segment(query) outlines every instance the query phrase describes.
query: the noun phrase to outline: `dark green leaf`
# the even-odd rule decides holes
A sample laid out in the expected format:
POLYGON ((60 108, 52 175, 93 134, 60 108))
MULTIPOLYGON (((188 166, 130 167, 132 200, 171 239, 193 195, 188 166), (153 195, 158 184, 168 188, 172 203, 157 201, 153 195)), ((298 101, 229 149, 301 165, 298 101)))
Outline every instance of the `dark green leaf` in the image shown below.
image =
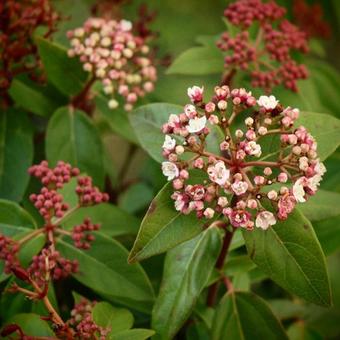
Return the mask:
POLYGON ((0 119, 0 197, 16 201, 20 201, 24 193, 29 180, 29 176, 27 171, 33 160, 33 130, 30 122, 25 113, 15 110, 9 110, 6 112, 2 112, 0 119))
POLYGON ((216 227, 210 227, 193 239, 180 245, 169 251, 166 257, 164 268, 163 280, 160 292, 155 304, 152 315, 152 328, 156 330, 161 339, 169 339, 173 337, 184 323, 190 314, 200 294, 204 288, 209 278, 218 257, 222 243, 222 232, 216 227))
POLYGON ((232 291, 224 296, 216 310, 215 317, 212 328, 212 335, 211 339, 216 340, 224 340, 227 333, 229 338, 235 340, 243 340, 264 339, 269 340, 288 339, 280 323, 275 317, 270 309, 264 300, 252 293, 232 291))
POLYGON ((295 210, 287 220, 278 223, 271 228, 265 231, 258 229, 251 232, 247 231, 243 231, 243 235, 245 239, 248 253, 251 258, 265 274, 288 291, 316 304, 329 306, 331 302, 330 290, 328 276, 325 263, 325 258, 311 224, 299 211, 295 210))
POLYGON ((49 122, 46 137, 46 150, 47 158, 53 166, 60 160, 71 163, 74 166, 79 167, 82 172, 85 172, 93 178, 96 185, 102 186, 104 179, 103 154, 103 150, 100 138, 96 128, 84 112, 66 107, 57 110, 53 115, 49 122))
POLYGON ((127 331, 120 332, 111 336, 109 340, 144 340, 149 338, 155 334, 156 333, 152 330, 146 329, 140 329, 136 328, 136 329, 127 330, 127 331))

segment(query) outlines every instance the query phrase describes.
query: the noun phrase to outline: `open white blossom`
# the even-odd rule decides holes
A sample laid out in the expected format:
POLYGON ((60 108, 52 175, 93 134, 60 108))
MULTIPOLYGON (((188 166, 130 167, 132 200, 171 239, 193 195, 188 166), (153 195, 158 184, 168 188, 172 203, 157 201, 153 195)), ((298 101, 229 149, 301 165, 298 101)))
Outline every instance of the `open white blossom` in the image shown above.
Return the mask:
POLYGON ((244 194, 247 190, 248 189, 248 185, 247 182, 241 181, 235 181, 231 186, 234 193, 239 196, 240 195, 244 194))
POLYGON ((272 96, 259 96, 261 97, 257 100, 258 106, 259 104, 262 108, 263 107, 268 110, 272 110, 275 109, 279 101, 277 100, 276 100, 275 96, 271 95, 272 96))
POLYGON ((256 157, 260 157, 262 152, 261 150, 261 146, 254 141, 251 141, 247 143, 247 153, 256 157))
POLYGON ((187 129, 189 133, 195 133, 199 132, 205 128, 207 121, 206 117, 204 116, 200 118, 196 117, 192 119, 189 120, 189 125, 188 123, 187 129))
POLYGON ((301 202, 302 203, 306 201, 305 197, 305 193, 304 186, 306 178, 305 177, 301 177, 294 183, 293 188, 293 195, 297 202, 301 202))
POLYGON ((166 162, 162 162, 162 171, 164 175, 165 176, 166 176, 168 181, 170 181, 179 176, 179 170, 175 164, 171 162, 165 161, 166 162))
POLYGON ((274 213, 272 213, 268 211, 262 211, 257 215, 255 223, 256 227, 266 230, 271 226, 276 224, 276 220, 273 214, 274 213))
POLYGON ((210 180, 222 186, 225 185, 230 176, 230 170, 226 169, 225 165, 223 161, 218 161, 215 165, 209 166, 207 170, 210 180))
POLYGON ((174 149, 176 145, 176 140, 172 138, 170 137, 172 136, 166 135, 165 138, 162 148, 163 146, 163 149, 170 150, 174 149))

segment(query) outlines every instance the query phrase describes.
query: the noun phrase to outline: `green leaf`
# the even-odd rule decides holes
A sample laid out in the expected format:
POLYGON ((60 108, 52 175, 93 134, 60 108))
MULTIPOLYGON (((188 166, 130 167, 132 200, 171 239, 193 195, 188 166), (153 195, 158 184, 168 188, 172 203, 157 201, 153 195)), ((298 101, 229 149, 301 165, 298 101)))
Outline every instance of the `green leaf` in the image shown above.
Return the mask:
POLYGON ((64 240, 60 240, 57 245, 58 249, 64 257, 78 260, 80 271, 73 275, 78 281, 102 295, 109 296, 112 300, 130 307, 135 308, 139 307, 148 311, 154 298, 153 290, 148 278, 141 266, 138 264, 132 266, 127 263, 128 252, 118 241, 99 233, 95 233, 96 238, 89 250, 84 251, 77 248, 64 240))
POLYGON ((86 72, 84 71, 80 62, 77 58, 70 58, 67 54, 67 49, 62 46, 47 40, 40 38, 36 38, 37 42, 39 53, 46 71, 48 80, 56 86, 56 88, 66 95, 69 96, 75 95, 81 91, 88 76, 86 72))
POLYGON ((138 144, 136 135, 132 128, 128 118, 128 114, 123 110, 118 110, 120 109, 115 110, 108 108, 108 99, 101 95, 97 93, 95 100, 97 109, 107 121, 109 125, 113 132, 120 136, 124 138, 131 143, 138 144))
POLYGON ((329 281, 323 252, 310 222, 296 209, 287 220, 278 223, 271 228, 265 231, 258 229, 251 232, 247 231, 243 231, 248 253, 251 258, 263 272, 269 276, 274 281, 285 289, 294 294, 316 304, 329 306, 331 301, 329 281))
POLYGON ((167 183, 159 192, 152 202, 141 224, 136 240, 129 256, 129 262, 136 262, 166 251, 185 241, 189 240, 201 232, 205 228, 206 221, 198 220, 195 214, 185 215, 175 210, 174 203, 171 197, 173 190, 171 183, 167 183))
POLYGON ((276 318, 264 300, 252 293, 233 291, 224 296, 216 310, 215 317, 212 328, 212 340, 222 340, 226 338, 226 334, 228 334, 228 338, 235 340, 245 340, 262 339, 271 340, 288 339, 280 323, 276 318))
POLYGON ((323 190, 318 190, 316 194, 310 198, 306 203, 300 205, 300 210, 309 220, 313 221, 317 221, 322 220, 340 215, 340 194, 334 192, 323 190))
POLYGON ((137 234, 138 229, 140 221, 134 216, 128 213, 123 210, 112 204, 106 203, 102 203, 102 204, 84 208, 80 208, 67 218, 63 224, 67 229, 69 229, 76 225, 81 224, 86 217, 90 218, 93 223, 98 223, 101 225, 100 232, 109 236, 117 236, 131 234, 137 234))
POLYGON ((327 256, 328 255, 334 252, 340 248, 340 216, 335 217, 320 221, 314 223, 314 228, 323 250, 327 256))
POLYGON ((102 186, 104 179, 103 154, 102 144, 97 130, 90 119, 86 115, 85 113, 79 110, 73 110, 67 107, 64 107, 57 110, 50 119, 47 129, 46 138, 46 152, 47 158, 53 167, 60 159, 77 167, 82 171, 86 173, 93 178, 95 185, 102 186))
POLYGON ((159 162, 163 162, 162 151, 162 147, 164 140, 164 135, 161 131, 162 125, 167 122, 170 114, 180 114, 184 109, 178 105, 163 103, 154 103, 152 104, 145 105, 136 109, 129 114, 129 118, 132 126, 143 149, 150 154, 150 156, 159 162))
POLYGON ((321 160, 324 160, 334 152, 340 144, 340 120, 332 116, 326 114, 310 112, 301 112, 296 124, 305 126, 316 140, 318 144, 318 148, 317 152, 321 160))
POLYGON ((146 329, 140 329, 136 328, 136 329, 127 330, 127 331, 120 332, 111 336, 109 340, 144 340, 149 338, 155 334, 156 333, 152 330, 146 329))
POLYGON ((163 278, 161 289, 154 306, 152 316, 152 328, 156 330, 161 339, 168 339, 173 338, 189 316, 198 298, 205 286, 213 269, 219 254, 222 243, 222 232, 216 227, 210 227, 195 238, 176 247, 168 252, 165 260, 163 278))
POLYGON ((100 302, 95 304, 94 308, 92 310, 92 314, 94 322, 98 325, 104 328, 110 328, 109 337, 116 333, 130 329, 133 326, 134 318, 132 314, 129 310, 121 308, 115 308, 107 302, 100 302))
POLYGON ((24 193, 29 181, 29 176, 27 171, 33 160, 33 130, 30 121, 25 113, 15 110, 10 110, 1 113, 0 122, 0 197, 16 201, 20 201, 24 193))
POLYGON ((292 340, 323 340, 324 338, 319 334, 315 331, 307 327, 304 321, 297 321, 288 328, 287 333, 289 335, 289 339, 292 340))
POLYGON ((41 336, 52 337, 56 337, 46 321, 42 320, 39 315, 31 313, 21 313, 23 314, 18 314, 13 317, 9 320, 7 324, 16 324, 20 326, 25 335, 36 337, 41 336))
POLYGON ((49 116, 58 108, 59 104, 50 98, 49 98, 43 93, 44 87, 40 86, 33 86, 32 81, 32 83, 28 83, 20 79, 14 79, 12 83, 10 88, 9 93, 12 99, 19 105, 23 108, 38 115, 45 116, 49 116))
POLYGON ((202 47, 197 47, 191 48, 185 51, 176 58, 167 70, 166 74, 198 75, 202 75, 215 74, 222 73, 224 69, 224 59, 222 54, 220 50, 215 46, 206 46, 202 47))

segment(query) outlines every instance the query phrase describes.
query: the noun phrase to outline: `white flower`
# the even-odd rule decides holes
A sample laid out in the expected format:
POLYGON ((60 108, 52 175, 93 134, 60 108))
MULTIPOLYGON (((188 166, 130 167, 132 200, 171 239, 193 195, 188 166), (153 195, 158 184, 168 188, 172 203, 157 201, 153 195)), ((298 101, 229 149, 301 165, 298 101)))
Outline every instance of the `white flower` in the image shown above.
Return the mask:
POLYGON ((130 31, 132 28, 132 23, 129 21, 125 20, 121 20, 120 22, 120 26, 123 31, 130 31))
POLYGON ((180 122, 180 121, 179 117, 175 114, 170 114, 168 121, 168 124, 173 127, 178 123, 180 122))
POLYGON ((270 110, 275 109, 278 103, 278 100, 276 100, 275 96, 271 95, 272 96, 260 96, 260 97, 257 102, 259 106, 266 108, 264 109, 270 110))
POLYGON ((306 201, 305 197, 304 199, 305 193, 304 186, 306 179, 305 177, 301 177, 294 183, 293 188, 293 195, 297 202, 301 202, 301 203, 306 201))
POLYGON ((190 104, 189 104, 184 107, 184 111, 187 117, 190 118, 195 115, 196 111, 196 109, 194 105, 190 104))
POLYGON ((251 141, 247 143, 246 148, 246 152, 250 155, 257 156, 255 157, 260 157, 262 152, 261 150, 261 146, 254 141, 251 141))
POLYGON ((261 228, 264 230, 268 229, 268 227, 276 224, 276 220, 273 214, 274 213, 272 213, 268 211, 262 211, 257 215, 255 223, 256 225, 256 227, 261 228))
POLYGON ((198 102, 202 100, 203 99, 203 95, 204 87, 202 86, 201 88, 197 86, 193 86, 193 87, 187 89, 187 93, 192 102, 198 102))
POLYGON ((247 182, 241 181, 236 181, 231 185, 232 189, 236 195, 240 195, 244 194, 247 190, 248 189, 248 185, 247 182))
POLYGON ((162 163, 162 171, 164 175, 165 176, 166 176, 168 181, 170 181, 179 176, 179 170, 175 164, 171 162, 166 161, 162 163))
POLYGON ((317 191, 318 187, 319 186, 322 179, 321 175, 318 174, 308 179, 307 184, 308 188, 310 188, 313 192, 317 191))
POLYGON ((166 135, 165 138, 162 148, 163 146, 163 149, 170 150, 174 149, 176 145, 176 140, 172 138, 168 135, 166 135))
POLYGON ((305 171, 307 170, 309 165, 308 162, 308 158, 304 156, 304 157, 299 158, 299 169, 305 171))
POLYGON ((327 170, 326 169, 326 168, 322 162, 321 163, 319 159, 318 159, 314 169, 317 174, 321 176, 323 176, 327 170))
POLYGON ((189 120, 189 125, 188 123, 187 129, 189 133, 194 133, 199 132, 205 128, 207 120, 205 116, 204 116, 200 118, 196 117, 192 119, 189 120))
POLYGON ((218 161, 215 165, 211 166, 208 167, 207 172, 209 176, 210 180, 222 186, 225 185, 225 184, 229 178, 230 174, 230 172, 228 169, 227 170, 223 161, 218 161))

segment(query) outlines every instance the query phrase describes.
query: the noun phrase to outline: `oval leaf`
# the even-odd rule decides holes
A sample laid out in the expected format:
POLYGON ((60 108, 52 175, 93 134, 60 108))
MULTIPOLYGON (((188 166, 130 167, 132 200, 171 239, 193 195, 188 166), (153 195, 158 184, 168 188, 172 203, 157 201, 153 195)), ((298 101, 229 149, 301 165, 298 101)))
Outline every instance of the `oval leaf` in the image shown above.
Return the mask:
POLYGON ((29 176, 27 170, 29 166, 31 166, 33 158, 33 130, 29 120, 25 113, 14 110, 9 110, 9 111, 1 113, 0 122, 0 197, 12 200, 20 201, 24 193, 29 181, 29 176))
POLYGON ((321 305, 329 306, 331 302, 329 282, 325 262, 325 258, 318 240, 311 224, 298 210, 295 210, 286 221, 279 222, 271 228, 265 231, 256 228, 253 232, 243 231, 248 253, 257 266, 274 281, 290 292, 308 301, 321 305))
POLYGON ((164 135, 161 131, 162 125, 167 122, 170 114, 178 114, 183 112, 183 108, 178 105, 163 103, 154 103, 152 104, 145 105, 138 108, 129 114, 130 123, 134 129, 138 139, 144 150, 149 153, 152 158, 159 162, 163 162, 162 147, 164 140, 164 135))
POLYGON ((228 334, 228 338, 235 340, 251 340, 255 339, 278 340, 289 340, 280 323, 276 318, 264 300, 252 293, 246 292, 241 292, 233 291, 224 296, 216 310, 212 328, 212 340, 222 340, 226 338, 226 334, 228 334))
POLYGON ((222 243, 222 232, 216 227, 211 227, 193 239, 180 245, 168 252, 165 260, 163 280, 160 292, 152 312, 152 327, 162 339, 169 339, 173 337, 184 323, 190 314, 200 294, 204 288, 211 274, 219 254, 222 243))
POLYGON ((79 167, 81 171, 85 172, 93 178, 96 185, 101 186, 104 180, 103 150, 100 138, 96 128, 84 112, 66 107, 57 110, 53 115, 48 124, 46 138, 46 152, 48 161, 54 165, 60 160, 68 162, 74 166, 79 167))

